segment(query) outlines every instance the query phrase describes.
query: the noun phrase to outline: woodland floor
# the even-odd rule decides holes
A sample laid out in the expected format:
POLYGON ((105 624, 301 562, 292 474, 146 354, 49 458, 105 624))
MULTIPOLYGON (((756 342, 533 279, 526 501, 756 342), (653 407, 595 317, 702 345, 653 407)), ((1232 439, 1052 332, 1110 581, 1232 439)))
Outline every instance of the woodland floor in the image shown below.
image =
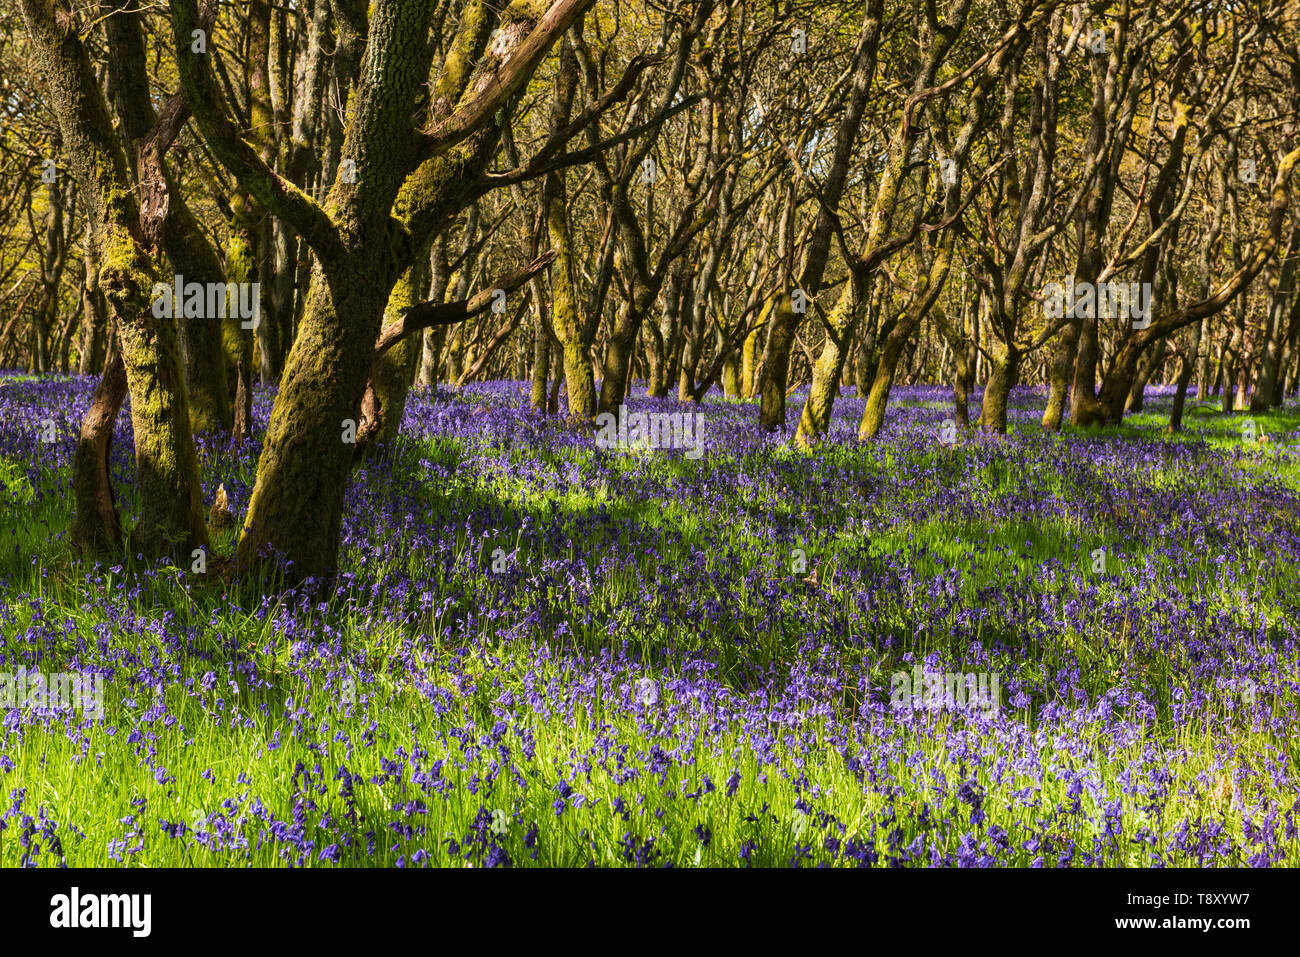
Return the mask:
MULTIPOLYGON (((1251 419, 1263 441, 1243 438, 1244 420, 1189 401, 1184 435, 1164 434, 1170 391, 1156 388, 1120 431, 1043 433, 1041 390, 1016 389, 1006 438, 960 433, 952 449, 938 441, 951 407, 946 387, 899 388, 878 441, 855 442, 863 401, 843 395, 827 444, 809 453, 789 447, 802 397, 794 395, 786 434, 762 434, 753 405, 705 401, 705 453, 597 450, 592 436, 526 411, 526 383, 493 383, 411 396, 400 444, 356 473, 345 512, 342 572, 330 598, 265 597, 167 565, 75 563, 67 541, 71 455, 93 381, 1 375, 0 393, 0 672, 92 672, 104 677, 104 715, 25 707, 0 711, 0 866, 207 865, 976 865, 1295 865, 1300 797, 1300 406, 1251 419), (897 705, 899 679, 923 671, 998 677, 998 706, 897 705), (41 419, 54 417, 56 442, 41 443, 41 419)), ((205 506, 223 483, 237 520, 247 506, 271 394, 256 394, 254 437, 232 453, 214 438, 200 444, 205 506)), ((126 415, 113 445, 114 481, 129 520, 134 466, 126 415)), ((674 411, 677 403, 634 399, 636 409, 674 411)))

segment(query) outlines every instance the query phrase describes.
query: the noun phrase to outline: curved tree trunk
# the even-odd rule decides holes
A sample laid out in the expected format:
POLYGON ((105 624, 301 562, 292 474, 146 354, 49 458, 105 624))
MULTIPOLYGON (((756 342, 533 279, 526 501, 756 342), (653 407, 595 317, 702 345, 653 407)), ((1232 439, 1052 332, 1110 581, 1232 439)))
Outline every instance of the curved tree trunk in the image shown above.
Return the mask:
POLYGON ((190 430, 188 405, 173 318, 154 315, 152 289, 163 276, 161 264, 143 237, 160 234, 161 222, 143 222, 124 152, 70 12, 61 3, 57 15, 47 0, 23 0, 23 10, 41 68, 47 79, 70 161, 93 220, 99 225, 100 281, 111 318, 115 321, 131 406, 141 507, 140 519, 132 533, 132 548, 148 556, 185 556, 208 541, 200 497, 197 459, 190 430))
POLYGON ((117 348, 110 348, 109 360, 91 403, 82 421, 80 435, 73 462, 73 483, 75 498, 75 513, 72 537, 75 546, 84 552, 94 554, 116 551, 122 546, 122 529, 108 472, 108 460, 114 425, 127 392, 125 369, 117 348))
POLYGON ((840 377, 848 357, 845 347, 851 339, 854 324, 852 318, 856 298, 851 282, 847 284, 828 319, 829 331, 821 352, 813 366, 810 390, 804 405, 796 435, 796 444, 805 447, 813 445, 825 435, 840 388, 840 377))

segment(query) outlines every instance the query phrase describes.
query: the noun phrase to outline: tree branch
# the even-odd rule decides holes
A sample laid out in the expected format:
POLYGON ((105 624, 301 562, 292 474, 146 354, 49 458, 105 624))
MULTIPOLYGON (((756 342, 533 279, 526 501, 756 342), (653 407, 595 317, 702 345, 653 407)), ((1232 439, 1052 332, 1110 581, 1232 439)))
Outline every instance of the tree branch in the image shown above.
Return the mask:
POLYGON ((419 157, 422 162, 453 146, 471 135, 493 116, 532 75, 536 67, 558 37, 586 12, 595 0, 556 0, 511 57, 497 70, 491 81, 443 120, 420 136, 419 157))
POLYGON ((277 174, 242 135, 229 113, 225 99, 212 78, 209 54, 192 52, 193 31, 203 29, 194 0, 173 0, 170 6, 177 62, 187 104, 212 151, 257 201, 266 209, 291 225, 323 259, 336 259, 345 252, 337 226, 320 205, 290 182, 277 174))
POLYGON ((381 331, 375 347, 375 359, 409 334, 434 325, 447 325, 461 322, 485 311, 492 306, 497 289, 510 292, 524 285, 557 257, 557 250, 550 250, 526 265, 467 299, 444 303, 428 301, 417 304, 405 312, 402 318, 388 324, 381 331))

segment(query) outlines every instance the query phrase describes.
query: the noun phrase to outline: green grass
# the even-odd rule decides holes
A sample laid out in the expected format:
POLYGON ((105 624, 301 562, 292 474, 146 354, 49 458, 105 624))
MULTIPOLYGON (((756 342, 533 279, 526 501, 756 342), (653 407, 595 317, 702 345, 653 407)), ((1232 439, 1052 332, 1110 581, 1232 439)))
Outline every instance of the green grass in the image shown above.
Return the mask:
MULTIPOLYGON (((522 607, 523 593, 488 571, 494 546, 511 551, 522 541, 516 530, 478 538, 461 529, 449 546, 458 558, 423 614, 385 583, 428 573, 429 558, 400 538, 386 543, 386 564, 355 560, 356 588, 306 612, 193 581, 181 568, 145 577, 128 561, 90 587, 57 535, 68 519, 54 476, 1 460, 0 577, 8 581, 0 641, 10 658, 71 669, 76 634, 101 643, 101 660, 128 674, 150 669, 160 688, 109 681, 106 721, 71 731, 60 721, 30 725, 0 747, 14 763, 0 789, 26 788, 25 814, 41 806, 59 826, 66 861, 79 866, 320 863, 270 841, 233 852, 161 836, 158 822, 208 819, 230 800, 234 818, 250 816, 254 797, 284 821, 309 800, 308 833, 330 841, 319 817, 357 818, 343 864, 389 865, 422 849, 432 863, 455 863, 444 840, 463 837, 480 807, 502 809, 512 820, 501 842, 516 863, 532 863, 522 834, 537 823, 537 865, 619 864, 624 834, 656 838, 657 863, 734 865, 747 841, 753 864, 788 864, 800 843, 822 850, 825 835, 868 840, 886 857, 890 827, 869 828, 891 807, 904 845, 920 837, 942 853, 954 853, 970 827, 955 787, 968 779, 985 789, 983 835, 995 823, 1018 839, 1000 862, 1025 866, 1072 843, 1092 848, 1103 803, 1084 791, 1080 814, 1065 814, 1072 775, 1084 770, 1105 794, 1121 796, 1126 776, 1166 765, 1175 778, 1159 809, 1144 812, 1142 795, 1122 795, 1127 828, 1108 851, 1107 864, 1146 864, 1151 852, 1133 839, 1140 825, 1164 834, 1186 819, 1218 820, 1240 842, 1248 808, 1289 807, 1295 796, 1270 783, 1269 762, 1298 763, 1300 748, 1225 694, 1188 722, 1174 718, 1179 696, 1192 691, 1190 662, 1151 641, 1165 598, 1204 602, 1207 614, 1260 622, 1264 641, 1284 647, 1269 689, 1296 688, 1297 657, 1273 632, 1294 622, 1295 556, 1252 555, 1250 540, 1170 565, 1137 512, 980 521, 932 517, 854 530, 852 495, 821 510, 781 494, 779 475, 730 507, 807 524, 795 542, 807 551, 808 572, 792 573, 787 549, 731 523, 711 523, 691 500, 640 502, 620 497, 609 484, 632 477, 682 480, 717 463, 626 459, 606 480, 553 492, 464 470, 443 488, 386 472, 430 514, 460 515, 494 503, 537 523, 557 509, 572 523, 603 510, 621 525, 613 540, 575 541, 555 552, 523 540, 520 565, 619 554, 584 607, 554 589, 541 626, 503 639, 486 612, 522 607), (572 719, 541 708, 501 708, 501 695, 553 684, 561 698, 594 655, 627 646, 664 682, 700 653, 717 662, 716 677, 742 696, 756 693, 765 668, 787 672, 800 658, 808 622, 838 622, 834 667, 887 698, 891 672, 910 669, 903 654, 962 662, 973 640, 996 649, 979 670, 1001 670, 1033 688, 1031 708, 1017 713, 998 744, 1018 765, 972 760, 954 747, 966 719, 941 712, 911 723, 854 718, 865 693, 850 685, 828 715, 773 732, 770 760, 760 759, 751 736, 731 729, 710 738, 703 715, 658 729, 642 724, 613 687, 585 694, 572 719), (1053 676, 1072 669, 1089 703, 1122 684, 1147 696, 1155 715, 1112 722, 1037 718, 1042 704, 1068 705, 1050 691, 1053 676), (400 747, 446 759, 447 800, 386 778, 383 764, 400 747), (492 752, 468 755, 452 731, 482 733, 502 719, 524 783, 503 772, 487 793, 469 791, 491 769, 492 752), (861 606, 861 575, 893 580, 905 569, 921 584, 955 575, 956 599, 900 590, 882 606, 861 606), (656 745, 683 750, 665 774, 622 785, 608 755, 626 744, 632 755, 656 745), (693 548, 703 553, 721 610, 712 621, 695 615, 697 596, 663 584, 692 560, 693 548), (1023 617, 959 626, 958 612, 982 606, 981 591, 1008 588, 1025 599, 1023 617), (1089 600, 1098 611, 1063 628, 1034 617, 1036 595, 1089 600), (872 762, 874 736, 888 732, 899 747, 875 772, 899 791, 863 786, 845 756, 872 762), (302 636, 347 649, 340 658, 298 648, 276 623, 280 613, 293 617, 302 636), (569 777, 587 804, 557 817, 550 806, 559 777, 569 777), (762 582, 803 578, 815 569, 818 580, 786 588, 777 607, 762 597, 762 582), (795 813, 800 796, 837 817, 844 830, 795 813), (355 804, 348 804, 334 775, 344 766, 356 777, 355 804), (707 776, 718 789, 695 800, 681 797, 707 776), (428 813, 403 816, 394 807, 419 796, 428 813), (339 683, 349 673, 364 674, 351 701, 339 683), (535 738, 535 758, 520 759, 521 730, 535 738), (1108 549, 1106 574, 1090 570, 1095 548, 1108 549), (215 698, 233 699, 231 679, 239 686, 236 708, 214 711, 215 698), (396 819, 418 829, 410 838, 382 827, 396 819), (608 809, 620 794, 629 804, 626 822, 608 809), (1142 583, 1147 565, 1158 569, 1159 592, 1142 583), (1120 621, 1108 611, 1127 599, 1133 610, 1120 621), (723 781, 741 775, 735 797, 724 797, 723 781), (713 831, 707 848, 692 832, 699 823, 713 831), (1241 576, 1230 582, 1222 573, 1223 554, 1241 576), (215 689, 198 687, 208 670, 219 675, 215 689)), ((1071 495, 1077 489, 1049 468, 1031 477, 1002 458, 971 472, 963 451, 888 452, 881 465, 843 447, 823 453, 823 466, 856 470, 865 482, 932 466, 997 498, 1030 484, 1041 494, 1071 495)), ((1300 490, 1296 455, 1274 447, 1242 462, 1240 481, 1300 490)), ((1231 422, 1190 407, 1186 433, 1164 441, 1235 449, 1231 422)), ((407 469, 420 457, 449 468, 464 466, 468 450, 438 439, 409 445, 399 456, 407 469)), ((1151 437, 1164 420, 1148 411, 1098 442, 1151 437)), ((1145 476, 1152 490, 1185 488, 1196 479, 1181 464, 1145 476)), ((24 856, 16 817, 0 835, 0 865, 15 866, 24 856)), ((1256 416, 1269 436, 1300 427, 1300 412, 1256 416)), ((203 463, 209 473, 251 479, 246 464, 222 457, 203 463)), ((803 453, 784 451, 743 464, 799 460, 803 453)), ((1296 515, 1271 517, 1294 531, 1296 515)))

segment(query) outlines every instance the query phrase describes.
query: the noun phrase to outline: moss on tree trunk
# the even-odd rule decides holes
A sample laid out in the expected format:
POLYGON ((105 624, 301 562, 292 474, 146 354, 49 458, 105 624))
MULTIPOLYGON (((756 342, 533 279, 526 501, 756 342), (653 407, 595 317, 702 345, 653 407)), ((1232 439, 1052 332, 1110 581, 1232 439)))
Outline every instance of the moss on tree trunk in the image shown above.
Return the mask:
POLYGON ((579 308, 579 298, 573 276, 574 266, 567 209, 567 192, 564 173, 549 174, 546 181, 547 225, 551 243, 557 254, 551 270, 553 299, 551 307, 552 328, 562 351, 570 422, 591 420, 597 411, 594 380, 582 336, 584 324, 579 308))
POLYGON ((850 282, 845 288, 827 320, 829 333, 813 369, 810 392, 804 406, 795 441, 802 446, 810 446, 825 436, 839 391, 839 382, 848 357, 843 347, 851 341, 854 324, 855 293, 850 282))
POLYGON ((1002 343, 996 350, 992 358, 990 375, 984 391, 981 421, 981 427, 985 432, 1005 434, 1007 430, 1007 415, 1009 394, 1017 379, 1020 359, 1018 352, 1002 343))
POLYGON ((320 264, 315 267, 299 333, 289 354, 259 462, 256 481, 236 555, 236 569, 252 567, 260 557, 277 557, 290 581, 332 574, 337 564, 344 494, 355 450, 352 442, 360 417, 360 400, 369 377, 382 306, 390 298, 384 272, 363 256, 345 257, 327 279, 320 264), (331 298, 331 289, 340 291, 339 300, 331 298))
POLYGON ((142 515, 131 534, 132 547, 148 556, 165 555, 187 559, 191 550, 208 543, 201 501, 197 459, 190 429, 189 413, 174 319, 153 316, 149 291, 161 275, 158 264, 150 261, 124 230, 114 230, 106 250, 100 280, 111 310, 118 316, 118 336, 130 394, 142 515))
POLYGON ((23 0, 23 11, 62 132, 64 144, 99 240, 99 283, 117 332, 131 406, 141 507, 140 519, 132 533, 132 549, 151 557, 163 554, 187 558, 190 549, 207 544, 207 534, 200 501, 197 459, 190 430, 189 412, 174 318, 152 314, 152 288, 164 275, 155 251, 146 247, 139 206, 123 148, 70 12, 61 6, 58 15, 45 0, 23 0))
MULTIPOLYGON (((378 445, 390 445, 395 441, 399 433, 407 397, 416 372, 416 364, 419 357, 418 333, 412 333, 378 357, 372 373, 372 383, 379 410, 381 426, 371 440, 378 445)), ((429 284, 429 246, 416 253, 413 264, 404 271, 390 295, 384 318, 384 324, 398 320, 408 309, 422 301, 429 284)))
POLYGON ((785 423, 786 394, 788 387, 790 356, 797 323, 790 295, 781 295, 771 314, 767 345, 759 375, 760 427, 770 431, 778 429, 785 423))

